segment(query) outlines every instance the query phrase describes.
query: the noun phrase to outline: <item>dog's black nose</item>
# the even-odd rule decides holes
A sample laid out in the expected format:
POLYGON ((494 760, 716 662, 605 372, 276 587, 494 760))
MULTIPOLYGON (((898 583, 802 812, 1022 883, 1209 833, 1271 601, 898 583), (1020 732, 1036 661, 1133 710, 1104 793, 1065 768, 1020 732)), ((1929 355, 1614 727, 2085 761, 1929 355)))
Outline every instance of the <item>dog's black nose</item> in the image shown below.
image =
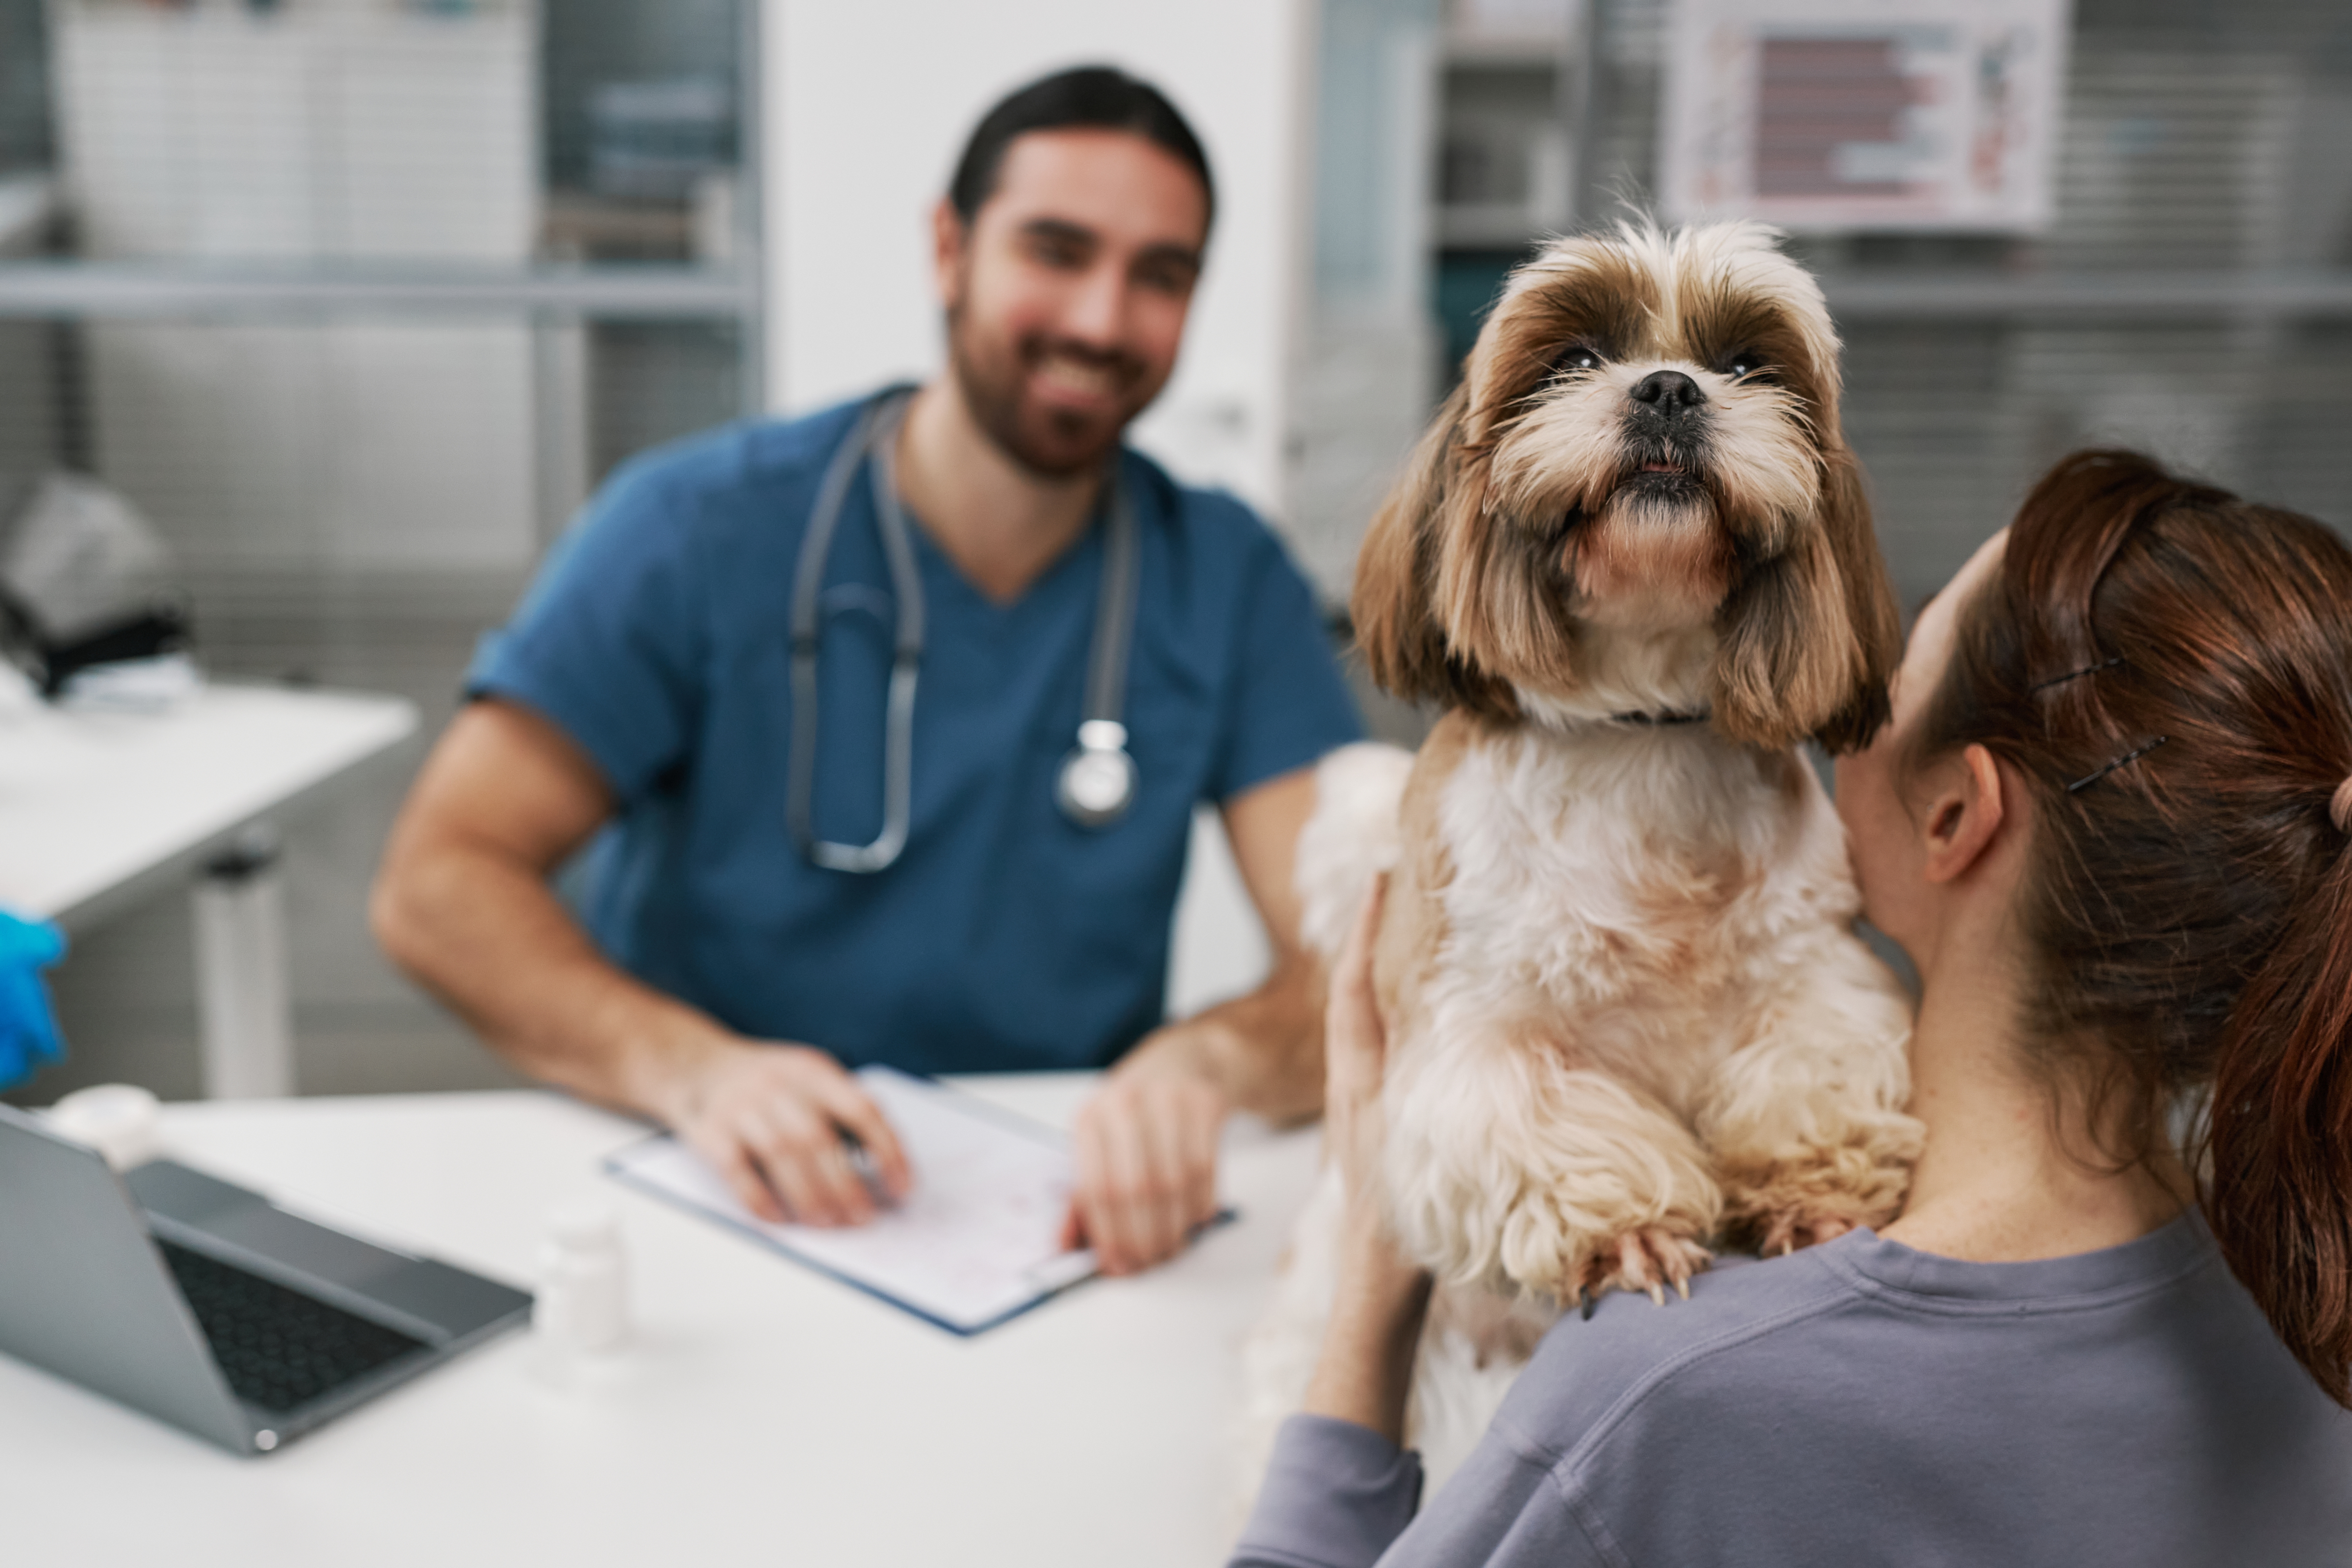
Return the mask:
POLYGON ((1633 388, 1631 396, 1638 402, 1652 405, 1662 415, 1672 416, 1704 404, 1706 396, 1695 381, 1685 374, 1672 370, 1659 370, 1650 374, 1633 388))

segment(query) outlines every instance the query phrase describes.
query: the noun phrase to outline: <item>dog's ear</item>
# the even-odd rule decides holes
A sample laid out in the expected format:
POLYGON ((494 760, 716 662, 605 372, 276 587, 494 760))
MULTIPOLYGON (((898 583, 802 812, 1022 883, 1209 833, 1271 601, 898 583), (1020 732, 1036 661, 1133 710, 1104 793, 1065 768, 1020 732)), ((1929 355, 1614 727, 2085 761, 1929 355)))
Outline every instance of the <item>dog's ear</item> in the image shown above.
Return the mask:
POLYGON ((1841 441, 1825 444, 1821 504, 1815 519, 1799 529, 1785 553, 1749 574, 1720 612, 1713 710, 1717 729, 1736 740, 1774 750, 1814 737, 1834 754, 1865 745, 1888 716, 1888 685, 1900 657, 1899 616, 1872 524, 1859 464, 1841 441))
POLYGON ((1890 715, 1890 684, 1904 655, 1901 622, 1896 598, 1875 533, 1863 470, 1853 452, 1838 440, 1826 450, 1822 523, 1845 590, 1848 615, 1859 662, 1854 689, 1829 721, 1814 731, 1814 738, 1833 755, 1866 747, 1890 715))
POLYGON ((1470 667, 1451 649, 1433 601, 1443 529, 1463 480, 1459 450, 1469 398, 1465 382, 1444 404, 1370 526, 1360 549, 1350 605, 1356 637, 1372 679, 1386 691, 1409 701, 1429 700, 1503 717, 1517 711, 1507 686, 1470 667))

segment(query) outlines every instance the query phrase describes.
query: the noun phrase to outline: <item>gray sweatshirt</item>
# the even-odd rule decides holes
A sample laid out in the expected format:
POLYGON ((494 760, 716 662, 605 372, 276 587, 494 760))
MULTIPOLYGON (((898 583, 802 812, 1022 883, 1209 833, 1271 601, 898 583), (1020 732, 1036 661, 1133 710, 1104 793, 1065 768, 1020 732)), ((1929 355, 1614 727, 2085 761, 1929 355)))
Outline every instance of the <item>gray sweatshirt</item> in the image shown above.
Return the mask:
POLYGON ((1366 1427, 1303 1415, 1288 1422, 1232 1568, 1496 1565, 1790 1568, 1848 1564, 2292 1568, 2352 1563, 2352 1416, 2327 1400, 2280 1344, 2193 1213, 2128 1246, 2026 1264, 1978 1265, 1920 1253, 1866 1231, 1769 1263, 1725 1260, 1696 1280, 1688 1304, 1612 1293, 1589 1321, 1568 1317, 1546 1337, 1474 1457, 1418 1516, 1419 1461, 1366 1427))

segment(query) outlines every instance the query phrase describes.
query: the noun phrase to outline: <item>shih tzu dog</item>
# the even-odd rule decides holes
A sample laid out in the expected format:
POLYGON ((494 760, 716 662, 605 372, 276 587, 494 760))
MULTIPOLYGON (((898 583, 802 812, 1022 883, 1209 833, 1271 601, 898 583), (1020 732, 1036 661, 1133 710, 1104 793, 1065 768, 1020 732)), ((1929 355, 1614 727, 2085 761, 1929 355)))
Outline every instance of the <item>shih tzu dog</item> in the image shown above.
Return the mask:
MULTIPOLYGON (((1906 1114, 1908 998, 1850 929, 1859 909, 1841 824, 1797 744, 1856 747, 1884 721, 1900 631, 1853 457, 1841 437, 1839 344, 1815 281, 1751 223, 1664 231, 1642 224, 1556 242, 1511 277, 1446 404, 1362 545, 1352 609, 1370 672, 1390 692, 1448 708, 1417 755, 1362 745, 1328 758, 1298 859, 1308 942, 1333 953, 1376 873, 1391 878, 1374 952, 1375 985, 1389 1033, 1384 1193, 1399 1237, 1438 1279, 1410 1417, 1433 1482, 1468 1454, 1505 1386, 1556 1316, 1615 1288, 1665 1303, 1722 1244, 1778 1253, 1885 1220, 1898 1208, 1922 1134, 1906 1114)), ((1253 1460, 1301 1396, 1328 1307, 1339 1192, 1330 1173, 1298 1231, 1276 1309, 1249 1348, 1253 1460)))

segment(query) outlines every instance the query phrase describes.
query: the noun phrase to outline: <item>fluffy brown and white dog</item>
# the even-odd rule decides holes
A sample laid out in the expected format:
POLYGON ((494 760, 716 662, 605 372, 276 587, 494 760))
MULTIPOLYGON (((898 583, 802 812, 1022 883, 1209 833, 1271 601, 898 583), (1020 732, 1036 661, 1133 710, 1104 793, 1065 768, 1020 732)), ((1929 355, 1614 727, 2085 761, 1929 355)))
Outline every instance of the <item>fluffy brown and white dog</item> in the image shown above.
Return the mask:
MULTIPOLYGON (((1434 1482, 1468 1453, 1504 1387, 1560 1309, 1617 1288, 1664 1301, 1725 1243, 1778 1252, 1885 1220, 1899 1205, 1921 1132, 1906 1114, 1908 998, 1851 930, 1859 908, 1841 825, 1797 745, 1857 746, 1882 722, 1900 633, 1853 457, 1841 437, 1839 344, 1816 284, 1759 226, 1727 223, 1666 233, 1643 224, 1556 242, 1513 275, 1448 402, 1364 542, 1352 607, 1370 670, 1387 690, 1448 708, 1418 754, 1355 746, 1327 759, 1298 861, 1308 942, 1335 952, 1375 873, 1391 873, 1375 952, 1375 985, 1389 1033, 1384 1194, 1404 1245, 1439 1278, 1409 1416, 1434 1482)), ((1250 1344, 1251 1464, 1302 1394, 1328 1306, 1339 1189, 1329 1174, 1297 1234, 1276 1310, 1250 1344)))

